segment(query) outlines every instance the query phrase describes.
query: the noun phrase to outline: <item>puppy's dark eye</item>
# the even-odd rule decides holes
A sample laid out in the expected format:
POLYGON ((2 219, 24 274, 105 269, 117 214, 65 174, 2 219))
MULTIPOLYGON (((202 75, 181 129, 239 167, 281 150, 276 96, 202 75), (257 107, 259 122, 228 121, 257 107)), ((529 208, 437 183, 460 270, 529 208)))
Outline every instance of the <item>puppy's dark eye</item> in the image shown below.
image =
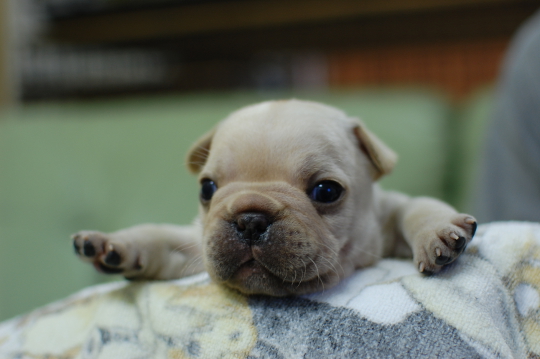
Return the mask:
POLYGON ((338 183, 330 180, 325 180, 315 185, 315 186, 308 194, 310 198, 314 201, 324 203, 329 203, 334 202, 340 198, 342 193, 344 190, 342 186, 338 183))
POLYGON ((200 196, 203 201, 209 201, 217 190, 217 186, 214 181, 207 179, 206 179, 201 182, 201 187, 200 196))

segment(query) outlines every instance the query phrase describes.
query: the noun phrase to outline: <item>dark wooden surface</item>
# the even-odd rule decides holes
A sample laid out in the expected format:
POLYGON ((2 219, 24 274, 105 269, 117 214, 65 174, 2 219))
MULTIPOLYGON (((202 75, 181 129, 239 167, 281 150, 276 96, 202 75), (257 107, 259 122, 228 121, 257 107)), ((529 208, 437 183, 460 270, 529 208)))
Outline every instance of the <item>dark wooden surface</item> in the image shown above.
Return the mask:
MULTIPOLYGON (((500 32, 515 28, 516 16, 520 21, 540 5, 537 0, 382 0, 236 0, 230 1, 191 3, 180 3, 175 6, 162 6, 155 9, 147 8, 136 10, 98 13, 92 15, 58 19, 52 23, 50 35, 55 40, 83 43, 120 43, 171 38, 194 37, 213 34, 221 34, 267 30, 276 30, 278 35, 283 35, 283 29, 300 29, 282 40, 287 42, 297 37, 296 33, 304 39, 307 30, 303 29, 317 27, 328 31, 332 25, 336 26, 335 35, 346 35, 350 31, 362 30, 362 24, 367 23, 367 30, 377 37, 376 31, 401 35, 395 29, 400 29, 405 32, 417 31, 421 29, 438 30, 444 26, 447 32, 468 30, 474 26, 467 21, 482 13, 494 20, 486 22, 477 21, 476 31, 481 32, 491 31, 500 32), (435 21, 430 21, 428 16, 424 16, 425 23, 417 21, 419 14, 433 15, 434 19, 441 19, 440 13, 457 14, 464 18, 452 18, 450 23, 439 24, 435 21), (412 16, 406 27, 392 26, 387 19, 393 19, 397 15, 403 19, 412 16), (378 21, 391 28, 385 32, 382 26, 372 26, 378 21), (359 23, 359 28, 351 28, 351 25, 359 23), (462 24, 468 28, 461 29, 462 24)), ((313 34, 313 38, 320 38, 319 34, 313 34)), ((447 23, 451 16, 445 16, 447 23)))

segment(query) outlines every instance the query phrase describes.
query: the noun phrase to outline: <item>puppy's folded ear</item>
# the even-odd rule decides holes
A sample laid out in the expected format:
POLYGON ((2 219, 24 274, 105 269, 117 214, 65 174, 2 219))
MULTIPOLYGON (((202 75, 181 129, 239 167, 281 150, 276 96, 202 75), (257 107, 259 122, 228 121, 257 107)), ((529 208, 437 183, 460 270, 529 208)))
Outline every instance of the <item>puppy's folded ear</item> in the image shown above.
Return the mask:
POLYGON ((187 156, 186 163, 189 170, 194 174, 196 174, 200 172, 205 164, 209 154, 213 137, 216 131, 215 127, 196 141, 189 150, 187 156))
POLYGON ((385 144, 380 139, 367 129, 365 125, 360 120, 355 118, 354 120, 356 125, 353 130, 359 142, 360 149, 366 154, 373 166, 372 171, 372 177, 374 181, 378 180, 381 177, 391 172, 395 165, 399 156, 385 144))

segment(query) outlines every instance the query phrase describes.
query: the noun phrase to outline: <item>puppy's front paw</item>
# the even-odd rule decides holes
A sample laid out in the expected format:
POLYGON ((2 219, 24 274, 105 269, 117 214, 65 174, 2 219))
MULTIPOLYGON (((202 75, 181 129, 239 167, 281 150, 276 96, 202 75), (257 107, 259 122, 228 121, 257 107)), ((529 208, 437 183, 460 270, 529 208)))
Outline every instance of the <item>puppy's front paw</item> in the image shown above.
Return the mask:
POLYGON ((107 234, 95 231, 81 231, 72 236, 74 250, 81 260, 92 263, 96 269, 100 272, 108 274, 123 274, 127 276, 136 275, 142 268, 138 257, 130 254, 124 243, 116 242, 107 234))
POLYGON ((418 245, 414 252, 414 257, 418 270, 425 274, 430 274, 439 272, 444 266, 453 262, 465 249, 467 245, 472 239, 476 231, 477 226, 477 222, 475 218, 466 214, 456 214, 447 222, 440 223, 422 232, 417 241, 418 245))

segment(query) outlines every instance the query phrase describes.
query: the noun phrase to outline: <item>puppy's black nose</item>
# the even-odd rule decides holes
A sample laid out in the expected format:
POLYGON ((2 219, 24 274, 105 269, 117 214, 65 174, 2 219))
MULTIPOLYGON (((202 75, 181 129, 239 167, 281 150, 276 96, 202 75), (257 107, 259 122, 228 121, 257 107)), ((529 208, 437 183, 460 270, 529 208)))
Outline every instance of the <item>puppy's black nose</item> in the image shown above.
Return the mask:
POLYGON ((270 224, 270 220, 265 214, 257 212, 250 212, 246 213, 243 213, 238 216, 236 220, 236 228, 239 233, 241 238, 247 241, 251 242, 255 242, 264 239, 267 230, 270 224))

